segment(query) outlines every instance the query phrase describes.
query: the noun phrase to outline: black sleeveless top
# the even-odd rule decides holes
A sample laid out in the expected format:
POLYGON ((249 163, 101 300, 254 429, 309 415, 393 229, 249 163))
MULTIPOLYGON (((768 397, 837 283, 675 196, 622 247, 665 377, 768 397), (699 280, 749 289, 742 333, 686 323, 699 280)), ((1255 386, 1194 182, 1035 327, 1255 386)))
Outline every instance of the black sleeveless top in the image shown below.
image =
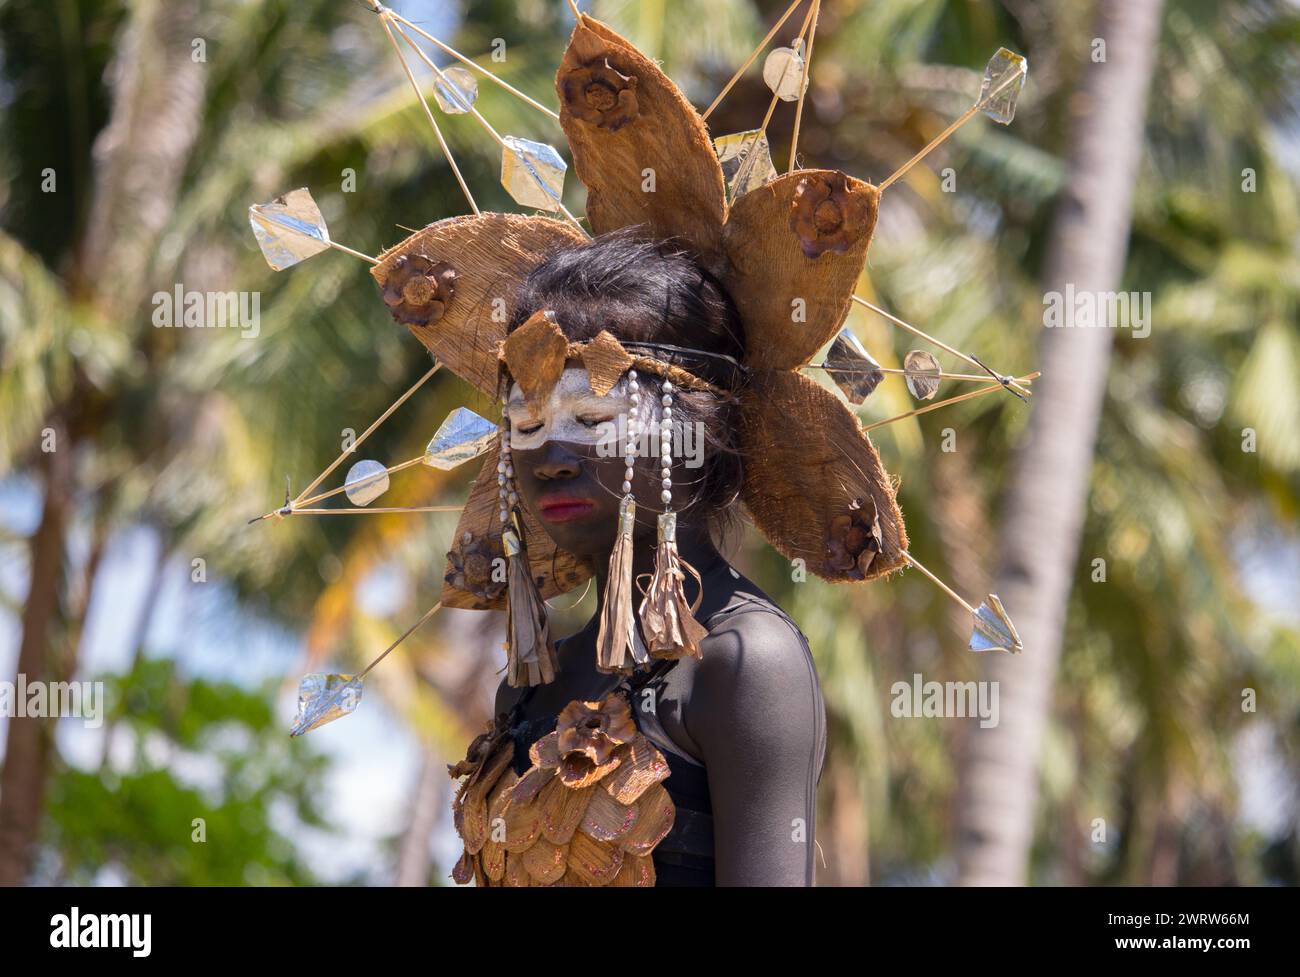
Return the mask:
MULTIPOLYGON (((621 680, 612 691, 627 697, 636 726, 663 753, 671 774, 662 782, 677 810, 672 828, 651 852, 658 887, 709 886, 715 885, 712 808, 705 766, 687 759, 667 736, 654 713, 644 712, 637 705, 643 702, 643 689, 655 689, 655 703, 669 671, 677 664, 676 660, 657 660, 621 680)), ((539 716, 527 721, 521 718, 522 710, 539 686, 532 686, 523 693, 510 712, 510 730, 514 745, 513 769, 521 777, 531 765, 529 747, 556 728, 559 715, 539 716)), ((786 620, 807 649, 807 640, 787 614, 770 601, 748 594, 738 594, 736 599, 702 622, 710 631, 724 614, 760 609, 773 611, 786 620)), ((824 729, 818 730, 824 755, 824 729)))

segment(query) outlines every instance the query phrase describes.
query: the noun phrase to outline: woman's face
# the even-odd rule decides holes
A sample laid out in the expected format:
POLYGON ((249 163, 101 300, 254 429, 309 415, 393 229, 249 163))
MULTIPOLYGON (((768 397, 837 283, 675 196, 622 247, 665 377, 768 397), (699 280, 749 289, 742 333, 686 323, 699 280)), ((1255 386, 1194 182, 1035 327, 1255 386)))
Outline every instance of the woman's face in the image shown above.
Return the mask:
MULTIPOLYGON (((507 402, 514 480, 522 505, 536 517, 559 547, 580 556, 608 553, 616 539, 619 507, 625 479, 624 441, 631 405, 627 376, 607 394, 601 397, 592 392, 586 368, 567 366, 545 403, 528 404, 517 384, 512 384, 507 402)), ((661 459, 656 456, 635 458, 631 488, 637 501, 637 526, 653 527, 656 514, 662 511, 661 459)), ((645 418, 652 411, 656 431, 661 408, 641 380, 639 416, 645 418)))

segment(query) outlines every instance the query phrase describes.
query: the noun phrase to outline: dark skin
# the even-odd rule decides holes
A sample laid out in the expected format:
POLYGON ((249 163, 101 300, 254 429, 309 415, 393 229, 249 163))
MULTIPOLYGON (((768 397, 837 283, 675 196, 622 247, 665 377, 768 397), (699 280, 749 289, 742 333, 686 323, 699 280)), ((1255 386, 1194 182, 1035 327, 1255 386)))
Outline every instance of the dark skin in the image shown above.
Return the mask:
MULTIPOLYGON (((758 608, 721 618, 701 643, 701 659, 685 658, 670 670, 656 709, 667 734, 681 750, 705 764, 713 808, 716 882, 720 885, 812 885, 816 787, 824 738, 824 714, 813 661, 785 619, 769 610, 758 608)), ((514 389, 510 403, 515 481, 521 504, 537 517, 561 548, 595 559, 598 608, 605 592, 625 471, 621 452, 610 456, 582 431, 627 409, 626 389, 617 387, 604 401, 591 393, 584 370, 570 368, 546 404, 528 406, 514 389)), ((679 554, 702 575, 704 596, 695 617, 702 622, 742 594, 766 595, 728 563, 711 541, 706 527, 687 504, 692 471, 676 460, 673 471, 679 554)), ((572 700, 596 701, 613 690, 621 678, 599 672, 595 666, 598 613, 580 631, 556 642, 559 673, 553 683, 539 687, 523 710, 523 718, 554 715, 572 700)), ((657 514, 662 511, 659 458, 639 458, 634 465, 633 491, 637 501, 637 527, 634 537, 634 576, 653 572, 657 514)), ((496 697, 496 712, 509 711, 524 692, 502 682, 496 697)), ((688 572, 686 597, 693 602, 701 590, 688 572)))

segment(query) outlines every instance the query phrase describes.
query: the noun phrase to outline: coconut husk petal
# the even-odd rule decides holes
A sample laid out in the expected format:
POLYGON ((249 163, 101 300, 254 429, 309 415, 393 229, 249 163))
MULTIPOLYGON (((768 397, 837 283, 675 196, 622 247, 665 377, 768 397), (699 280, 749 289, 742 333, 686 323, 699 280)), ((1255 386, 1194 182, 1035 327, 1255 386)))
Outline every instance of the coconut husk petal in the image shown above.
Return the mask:
MULTIPOLYGON (((447 556, 442 601, 444 607, 503 611, 506 607, 506 585, 504 573, 499 581, 492 580, 493 559, 505 560, 501 537, 497 475, 498 450, 495 446, 484 454, 484 460, 464 507, 452 538, 453 545, 447 556)), ((580 558, 559 548, 532 515, 520 509, 529 563, 544 600, 573 590, 592 576, 595 568, 589 558, 580 558)))
POLYGON ((446 279, 446 268, 454 270, 454 287, 437 316, 424 323, 404 320, 415 337, 445 366, 486 395, 497 396, 498 346, 506 337, 507 324, 513 314, 515 294, 520 283, 541 262, 559 250, 583 243, 587 239, 569 223, 545 217, 485 212, 479 215, 455 217, 433 223, 384 252, 370 272, 383 292, 391 275, 403 275, 413 255, 432 262, 446 279))
POLYGON ((797 170, 743 195, 732 205, 725 231, 727 266, 722 278, 745 323, 748 366, 775 369, 793 369, 808 363, 816 352, 834 337, 847 315, 855 286, 864 266, 878 210, 879 191, 870 184, 831 170, 797 170))
POLYGON ((662 784, 655 783, 645 791, 635 805, 638 812, 636 822, 630 831, 617 842, 623 850, 633 855, 649 855, 655 847, 670 831, 675 819, 675 807, 667 791, 662 784))
POLYGON ((573 837, 568 850, 568 869, 587 885, 608 885, 616 877, 624 859, 624 853, 617 844, 597 840, 582 832, 576 832, 573 837))
POLYGON ((632 743, 620 747, 621 763, 617 770, 603 781, 603 786, 615 800, 623 804, 634 804, 651 785, 661 782, 669 776, 670 769, 664 756, 643 736, 638 735, 632 743))
POLYGON ((722 229, 726 211, 722 171, 702 119, 675 84, 650 60, 609 27, 583 14, 577 23, 555 78, 561 124, 568 138, 576 175, 588 190, 586 213, 595 234, 633 225, 645 225, 648 236, 658 239, 676 237, 695 250, 707 267, 717 270, 722 260, 722 229), (653 193, 646 188, 647 171, 653 175, 653 193))
POLYGON ((602 329, 595 337, 584 346, 581 354, 584 365, 588 372, 590 385, 594 393, 599 396, 604 396, 616 385, 621 377, 633 364, 634 358, 611 333, 602 329))
POLYGON ((600 841, 613 842, 627 836, 635 825, 639 812, 635 805, 622 804, 606 791, 597 790, 591 799, 578 830, 600 841))
POLYGON ((573 790, 564 785, 558 777, 547 784, 539 794, 536 802, 539 807, 542 833, 545 838, 555 844, 568 843, 582 820, 587 806, 594 794, 596 788, 573 790))
POLYGON ((500 356, 507 366, 511 377, 520 387, 527 401, 534 404, 545 403, 564 370, 568 347, 568 341, 558 325, 545 315, 545 311, 537 311, 512 332, 504 342, 500 356))
POLYGON ((807 570, 829 581, 872 580, 904 566, 907 541, 903 518, 895 499, 896 489, 858 419, 835 394, 800 373, 784 371, 754 371, 741 399, 741 448, 748 462, 741 496, 757 528, 784 557, 803 560, 807 570), (865 572, 855 561, 847 570, 841 549, 846 528, 863 519, 873 534, 878 526, 879 546, 865 572), (869 498, 875 513, 863 502, 869 498))

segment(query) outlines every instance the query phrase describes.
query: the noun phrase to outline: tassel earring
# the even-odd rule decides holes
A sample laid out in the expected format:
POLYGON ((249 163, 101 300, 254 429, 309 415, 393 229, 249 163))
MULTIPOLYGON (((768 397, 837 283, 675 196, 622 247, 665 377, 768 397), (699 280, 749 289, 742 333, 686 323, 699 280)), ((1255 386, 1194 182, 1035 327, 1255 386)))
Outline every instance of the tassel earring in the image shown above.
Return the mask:
POLYGON ((633 591, 632 562, 636 504, 631 490, 639 434, 638 413, 640 397, 637 373, 633 368, 628 373, 631 406, 629 410, 624 455, 625 469, 619 513, 618 535, 611 555, 601 611, 597 645, 597 669, 605 673, 631 673, 634 664, 645 664, 650 658, 637 630, 633 612, 633 591))
POLYGON ((639 611, 650 656, 657 659, 676 659, 688 656, 700 657, 699 643, 709 632, 693 617, 703 598, 702 583, 697 570, 679 556, 676 540, 676 515, 672 510, 672 383, 665 380, 661 402, 663 409, 660 424, 661 498, 666 510, 658 516, 655 568, 639 611), (700 592, 694 604, 688 604, 684 592, 685 571, 689 571, 700 585, 700 592))
POLYGON ((552 682, 558 669, 554 644, 549 632, 547 608, 533 577, 518 509, 518 495, 513 483, 514 472, 510 450, 508 416, 503 412, 498 469, 498 478, 503 549, 507 560, 507 680, 511 687, 531 686, 552 682))

